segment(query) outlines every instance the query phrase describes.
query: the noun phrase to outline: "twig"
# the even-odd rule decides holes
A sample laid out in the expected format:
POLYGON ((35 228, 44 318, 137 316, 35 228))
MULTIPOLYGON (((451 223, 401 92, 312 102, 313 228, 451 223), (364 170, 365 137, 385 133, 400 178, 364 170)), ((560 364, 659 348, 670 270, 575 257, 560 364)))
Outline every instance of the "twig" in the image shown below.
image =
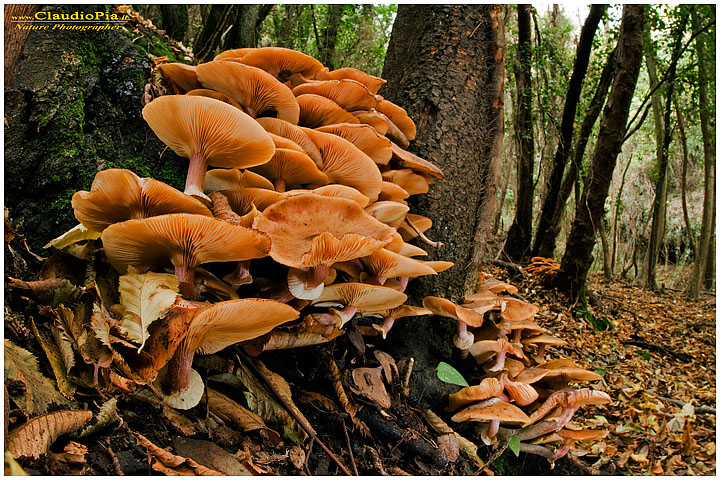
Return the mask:
POLYGON ((444 246, 444 243, 437 241, 433 241, 428 238, 424 234, 409 218, 405 218, 405 222, 416 232, 421 240, 425 243, 436 248, 440 248, 444 246))
MULTIPOLYGON (((704 406, 699 406, 694 408, 694 412, 698 414, 711 414, 716 415, 716 409, 712 407, 704 406)), ((681 400, 664 397, 657 397, 661 400, 666 401, 674 405, 681 407, 685 406, 685 402, 681 401, 681 400)))
POLYGON ((402 394, 406 399, 409 395, 410 391, 409 387, 409 383, 414 364, 415 361, 413 357, 410 357, 404 376, 403 381, 401 386, 402 388, 402 394))
POLYGON ((495 461, 501 456, 508 447, 509 445, 509 440, 504 443, 502 447, 495 452, 485 464, 484 468, 488 469, 492 464, 495 461))
POLYGON ((316 435, 310 427, 296 413, 283 397, 279 393, 263 373, 257 368, 249 357, 237 347, 234 347, 238 360, 245 364, 253 373, 265 386, 268 390, 293 418, 297 423, 308 435, 312 439, 318 443, 318 444, 341 470, 346 476, 353 476, 340 461, 316 435))
POLYGON ((310 442, 306 456, 305 462, 303 466, 308 476, 312 476, 312 475, 309 469, 308 465, 310 457, 314 444, 314 438, 311 438, 310 442))
POLYGON ((120 463, 118 458, 110 447, 103 444, 99 442, 100 445, 105 448, 111 459, 114 470, 116 475, 121 476, 125 476, 125 474, 121 467, 120 463))
POLYGON ((351 443, 345 423, 344 419, 341 417, 341 421, 343 428, 344 434, 347 442, 348 450, 351 461, 352 468, 355 476, 359 476, 356 463, 355 461, 351 443))

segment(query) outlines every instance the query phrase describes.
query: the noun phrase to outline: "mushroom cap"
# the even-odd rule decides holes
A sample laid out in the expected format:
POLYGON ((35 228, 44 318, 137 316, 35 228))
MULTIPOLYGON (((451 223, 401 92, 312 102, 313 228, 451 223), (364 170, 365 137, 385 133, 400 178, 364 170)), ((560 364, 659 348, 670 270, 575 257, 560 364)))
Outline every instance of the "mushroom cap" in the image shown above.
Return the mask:
POLYGON ((489 422, 493 420, 498 420, 502 423, 525 424, 531 419, 520 409, 514 405, 497 399, 491 399, 484 402, 470 406, 454 415, 451 419, 456 422, 472 421, 481 422, 489 422))
POLYGON ((437 273, 442 272, 454 266, 453 262, 444 261, 440 260, 433 261, 423 261, 422 263, 431 268, 437 273))
POLYGON ((384 247, 386 249, 393 252, 407 257, 422 256, 427 255, 427 252, 420 248, 410 244, 404 242, 401 235, 396 232, 393 235, 393 240, 384 247))
POLYGON ((381 135, 387 135, 389 128, 388 121, 386 117, 376 111, 375 109, 369 110, 352 111, 352 115, 362 124, 366 124, 372 127, 381 135))
POLYGON ((349 141, 372 159, 377 165, 387 165, 392 155, 391 142, 385 137, 377 132, 372 126, 365 124, 341 123, 337 124, 326 125, 316 128, 317 131, 334 134, 343 138, 349 141))
POLYGON ((546 376, 550 371, 545 369, 539 368, 526 368, 515 375, 515 381, 530 384, 534 383, 540 380, 546 376))
POLYGON ((109 169, 97 173, 93 181, 90 191, 77 191, 72 198, 72 205, 77 219, 88 229, 100 232, 110 225, 132 219, 143 218, 172 213, 189 213, 211 217, 212 213, 204 204, 164 183, 150 178, 140 178, 130 170, 122 169, 109 169))
POLYGON ((314 143, 307 134, 298 126, 277 118, 265 117, 255 119, 267 132, 283 137, 292 141, 299 145, 315 162, 318 167, 322 167, 322 156, 314 143))
POLYGON ((514 345, 503 338, 495 340, 483 340, 475 342, 469 349, 469 352, 480 364, 494 354, 503 351, 514 352, 514 345))
POLYGON ((521 343, 526 346, 532 344, 560 345, 566 345, 567 342, 559 338, 543 333, 535 336, 522 339, 521 343))
POLYGON ((232 211, 240 215, 245 215, 252 211, 254 205, 261 212, 271 205, 285 198, 284 194, 263 188, 245 187, 237 188, 219 191, 227 198, 232 211))
POLYGON ((142 112, 143 116, 152 129, 161 140, 179 155, 188 158, 195 154, 200 154, 211 165, 227 168, 255 166, 267 162, 272 156, 275 150, 274 144, 263 128, 249 116, 238 109, 218 100, 205 97, 178 95, 169 95, 157 98, 145 106, 142 112))
POLYGON ((444 175, 441 169, 433 163, 418 156, 406 150, 391 142, 391 149, 394 166, 399 169, 409 168, 416 172, 420 172, 432 175, 439 179, 443 179, 444 175))
POLYGON ((188 348, 201 354, 211 354, 219 351, 232 344, 256 338, 270 331, 279 325, 299 318, 299 312, 285 304, 266 299, 249 298, 220 302, 206 308, 201 309, 194 317, 188 329, 188 333, 185 340, 188 344, 188 348))
POLYGON ((416 135, 416 127, 414 123, 407 113, 405 109, 385 99, 382 99, 377 102, 376 110, 385 115, 392 121, 409 140, 414 140, 416 135))
POLYGON ((498 298, 499 298, 496 294, 489 290, 481 290, 476 293, 469 295, 464 296, 464 302, 467 304, 478 302, 482 302, 486 303, 493 302, 498 298))
POLYGON ((363 312, 374 312, 394 308, 400 306, 407 300, 407 296, 403 293, 387 287, 358 283, 341 283, 339 284, 333 284, 325 287, 322 294, 312 302, 313 305, 330 302, 336 302, 348 306, 352 306, 363 312))
POLYGON ((365 86, 361 83, 351 79, 344 79, 340 80, 334 80, 314 81, 293 87, 293 93, 296 97, 305 94, 312 94, 322 96, 335 102, 342 108, 348 111, 361 110, 375 108, 377 101, 374 95, 369 92, 365 86))
POLYGON ((130 265, 142 271, 163 266, 170 262, 174 265, 182 265, 193 268, 201 264, 210 262, 241 261, 266 256, 270 247, 270 240, 260 232, 201 215, 183 214, 169 214, 143 219, 131 220, 111 225, 104 230, 102 237, 105 255, 116 270, 124 274, 130 265))
POLYGON ((353 187, 368 197, 372 201, 376 201, 382 186, 382 177, 377 166, 369 157, 347 140, 332 134, 320 132, 309 129, 304 129, 321 153, 322 161, 320 168, 329 178, 331 182, 353 187))
POLYGON ((514 294, 518 292, 518 288, 514 286, 505 282, 503 282, 494 278, 485 278, 478 286, 478 290, 489 290, 496 294, 504 292, 504 291, 510 294, 514 294))
POLYGON ((563 428, 556 432, 561 438, 567 439, 575 441, 594 441, 606 438, 610 432, 607 430, 582 430, 576 431, 563 428))
POLYGON ((207 171, 205 178, 204 189, 205 193, 221 190, 226 190, 238 188, 259 188, 273 190, 274 188, 272 183, 264 177, 248 170, 243 171, 236 168, 234 169, 215 169, 207 171))
POLYGON ((286 81, 287 77, 294 73, 298 73, 305 77, 310 78, 314 76, 323 67, 322 63, 312 57, 297 51, 280 47, 261 47, 248 52, 239 60, 241 63, 262 69, 282 82, 286 81))
POLYGON ((404 304, 394 308, 381 310, 377 311, 365 312, 369 315, 391 316, 396 319, 408 317, 432 315, 432 311, 425 308, 404 304))
POLYGON ((550 380, 563 383, 574 382, 598 381, 602 379, 602 376, 594 372, 584 369, 576 367, 562 367, 558 368, 547 370, 548 373, 543 377, 543 380, 550 380))
POLYGON ((490 377, 482 380, 479 385, 465 387, 453 394, 449 394, 449 404, 446 410, 449 412, 454 411, 465 405, 476 402, 499 396, 503 391, 503 384, 496 378, 490 377))
POLYGON ((372 94, 376 94, 380 87, 388 81, 381 78, 370 75, 358 69, 348 67, 330 71, 326 68, 322 68, 315 73, 315 78, 319 80, 329 80, 352 79, 364 84, 372 94))
POLYGON ((401 201, 407 199, 410 195, 407 191, 395 183, 383 180, 380 194, 379 193, 378 201, 401 201))
POLYGON ((505 388, 508 392, 508 396, 514 401, 516 405, 522 406, 526 406, 534 402, 539 397, 539 393, 529 384, 520 382, 510 382, 505 384, 505 388))
POLYGON ((410 169, 402 169, 398 170, 389 170, 382 173, 383 180, 389 181, 398 185, 408 192, 411 195, 427 193, 429 190, 429 184, 424 177, 415 173, 410 169))
POLYGON ((223 51, 214 57, 213 61, 218 61, 231 59, 238 60, 243 58, 244 56, 253 51, 257 48, 248 47, 240 48, 223 51))
POLYGON ((298 144, 291 140, 287 138, 268 132, 275 145, 276 149, 278 148, 282 148, 294 150, 303 153, 307 153, 298 144))
POLYGON ((242 109, 242 106, 236 101, 224 93, 209 89, 197 88, 186 93, 186 95, 191 96, 202 96, 216 99, 237 108, 242 109))
POLYGON ((305 184, 323 185, 328 183, 328 176, 319 170, 316 164, 309 156, 304 153, 289 149, 276 148, 275 153, 269 162, 251 168, 251 171, 259 174, 272 181, 283 180, 289 188, 298 187, 305 184))
POLYGON ((365 211, 372 216, 382 222, 396 229, 403 221, 409 211, 409 207, 404 204, 392 201, 377 201, 365 208, 365 211))
POLYGON ((313 189, 312 193, 324 196, 345 198, 356 202, 361 208, 365 208, 369 202, 369 199, 355 188, 344 185, 336 184, 332 184, 313 189))
POLYGON ((417 260, 397 254, 382 248, 365 257, 360 258, 367 271, 374 275, 390 278, 399 277, 416 277, 426 275, 435 275, 436 273, 432 268, 417 260))
POLYGON ((310 128, 314 128, 326 125, 342 123, 351 123, 360 124, 359 120, 345 110, 332 100, 322 96, 311 94, 304 94, 295 98, 300 109, 299 120, 299 125, 310 128))
POLYGON ((504 304, 504 308, 502 308, 501 315, 504 320, 512 322, 527 320, 533 317, 539 312, 539 308, 537 306, 521 300, 509 297, 501 297, 501 302, 504 304))
POLYGON ((266 233, 272 240, 270 254, 274 260, 282 264, 296 268, 305 268, 345 261, 365 256, 380 248, 392 239, 393 230, 365 213, 353 200, 309 194, 291 196, 270 206, 255 220, 254 228, 266 233))
POLYGON ((429 296, 424 298, 423 302, 423 306, 431 310, 436 315, 452 318, 463 322, 472 327, 480 327, 482 324, 484 319, 483 315, 457 305, 446 299, 439 297, 429 296))
POLYGON ((275 77, 261 69, 251 66, 231 61, 220 61, 218 62, 209 62, 198 65, 196 69, 199 81, 204 87, 209 88, 225 93, 239 103, 251 117, 274 116, 294 124, 298 123, 299 113, 299 107, 290 89, 278 81, 275 77))
POLYGON ((181 63, 167 63, 156 66, 162 73, 163 77, 170 87, 172 94, 184 94, 192 90, 199 88, 200 85, 198 81, 195 66, 181 63))
POLYGON ((577 366, 571 359, 565 358, 560 358, 540 364, 536 368, 548 369, 550 370, 567 367, 573 368, 577 368, 577 366))

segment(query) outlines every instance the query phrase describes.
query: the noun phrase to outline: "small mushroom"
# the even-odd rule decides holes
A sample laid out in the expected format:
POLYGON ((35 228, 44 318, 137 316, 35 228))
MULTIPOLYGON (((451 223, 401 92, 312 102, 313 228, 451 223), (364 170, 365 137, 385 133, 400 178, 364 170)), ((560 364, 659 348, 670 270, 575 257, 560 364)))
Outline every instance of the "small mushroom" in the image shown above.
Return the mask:
POLYGON ((566 345, 566 342, 556 337, 544 333, 536 336, 523 339, 521 341, 524 346, 528 346, 532 344, 537 345, 538 349, 536 355, 532 357, 537 363, 543 363, 545 355, 545 350, 548 345, 566 345))
POLYGON ((372 276, 366 281, 372 284, 383 285, 387 278, 406 277, 415 277, 427 275, 436 275, 435 270, 428 266, 423 262, 392 252, 382 248, 365 257, 361 257, 360 260, 364 266, 366 271, 372 276))
POLYGON ((406 305, 402 305, 395 308, 382 310, 375 312, 369 312, 368 315, 377 314, 383 316, 383 322, 381 325, 375 324, 372 325, 373 328, 381 333, 383 339, 386 339, 387 335, 394 324, 395 320, 402 318, 426 315, 430 315, 433 313, 429 309, 406 305))
POLYGON ((330 80, 353 79, 365 85, 372 94, 376 94, 380 87, 388 81, 381 78, 370 75, 358 69, 348 67, 330 71, 326 67, 319 70, 315 73, 315 78, 319 80, 330 80))
POLYGON ((304 153, 289 149, 276 148, 274 155, 269 161, 261 165, 251 168, 252 171, 261 175, 273 182, 274 187, 277 192, 285 192, 287 187, 294 188, 305 184, 322 185, 328 183, 328 176, 319 170, 317 166, 309 156, 304 153))
POLYGON ((299 74, 307 78, 311 78, 324 67, 321 62, 310 56, 294 50, 280 47, 261 47, 246 52, 239 60, 241 63, 253 66, 263 70, 275 77, 279 82, 284 83, 294 74, 299 74))
POLYGON ((365 124, 341 123, 337 124, 326 125, 316 128, 317 131, 334 134, 343 138, 349 141, 373 160, 377 165, 387 165, 390 160, 392 154, 391 143, 387 138, 377 132, 372 126, 365 124))
POLYGON ((381 113, 387 116, 393 124, 395 124, 397 127, 408 140, 414 140, 416 135, 416 128, 415 124, 403 108, 385 99, 380 99, 377 103, 376 110, 381 113))
POLYGON ((481 326, 484 320, 484 315, 457 305, 444 298, 429 296, 423 300, 423 306, 431 310, 436 315, 452 318, 458 321, 458 326, 457 333, 453 339, 454 345, 461 350, 467 350, 473 345, 474 337, 467 329, 468 325, 476 328, 481 326))
POLYGON ((311 94, 304 94, 295 98, 300 109, 298 124, 304 127, 313 128, 334 124, 343 123, 360 124, 359 120, 349 113, 339 105, 333 101, 323 96, 311 94))
POLYGON ((470 347, 469 352, 480 365, 493 356, 496 356, 496 360, 495 365, 488 370, 493 372, 502 370, 504 367, 506 354, 511 354, 517 356, 522 356, 522 350, 518 348, 513 344, 504 338, 494 340, 483 340, 476 342, 470 347))
POLYGON ((340 304, 346 306, 341 310, 331 309, 330 314, 316 314, 311 317, 316 321, 325 325, 337 324, 341 327, 350 320, 358 312, 374 312, 391 309, 401 305, 408 299, 405 294, 386 287, 357 283, 342 283, 327 286, 319 297, 312 301, 312 305, 322 306, 329 304, 340 304))
POLYGON ((420 172, 433 175, 439 179, 445 178, 441 169, 431 162, 401 148, 397 145, 391 142, 392 159, 394 168, 401 169, 405 169, 409 168, 416 172, 420 172))
POLYGON ((181 63, 167 63, 156 66, 161 73, 169 88, 169 93, 174 94, 184 94, 195 89, 199 88, 195 66, 181 63))
POLYGON ((255 119, 266 131, 290 140, 301 147, 307 155, 311 157, 318 167, 322 168, 323 164, 322 157, 315 144, 305 132, 298 126, 277 118, 265 117, 255 119))
POLYGON ((529 417, 519 408, 498 398, 492 398, 479 403, 474 404, 455 414, 451 419, 456 422, 472 421, 477 422, 488 422, 488 426, 481 434, 482 441, 489 445, 494 443, 496 437, 501 423, 518 424, 525 424, 529 421, 529 417))
POLYGON ((313 94, 325 97, 335 102, 342 108, 348 111, 376 108, 377 102, 375 96, 368 91, 367 87, 361 83, 351 79, 344 79, 340 80, 324 80, 314 81, 302 84, 293 88, 293 93, 296 97, 305 94, 313 94))
POLYGON ((213 191, 234 189, 237 188, 260 188, 269 190, 273 190, 273 184, 264 177, 248 170, 243 171, 237 168, 229 169, 214 169, 207 171, 204 183, 204 192, 208 194, 213 191))

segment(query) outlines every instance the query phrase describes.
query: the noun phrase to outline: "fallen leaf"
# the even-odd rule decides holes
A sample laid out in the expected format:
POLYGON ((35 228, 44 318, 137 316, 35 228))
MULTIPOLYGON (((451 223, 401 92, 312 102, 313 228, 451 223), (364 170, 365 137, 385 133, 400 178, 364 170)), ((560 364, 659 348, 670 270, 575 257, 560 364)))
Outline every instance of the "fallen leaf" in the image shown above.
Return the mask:
POLYGON ((191 436, 195 435, 196 431, 195 427, 192 421, 175 410, 162 403, 162 415, 173 424, 173 426, 185 436, 191 436))
POLYGON ((24 389, 10 396, 24 413, 28 416, 32 416, 46 413, 51 403, 63 406, 71 406, 75 404, 63 396, 52 382, 39 371, 38 361, 32 353, 12 343, 9 339, 5 339, 4 370, 5 381, 12 380, 22 382, 24 389))
POLYGON ((223 475, 223 473, 203 466, 194 461, 172 453, 156 445, 140 434, 133 432, 138 440, 138 444, 146 449, 153 456, 158 460, 152 466, 153 469, 171 475, 223 475))
POLYGON ((177 453, 206 467, 223 473, 229 475, 248 476, 253 474, 248 469, 243 466, 241 462, 232 455, 217 445, 211 442, 203 440, 197 440, 181 437, 177 437, 174 443, 177 453))
POLYGON ((57 454, 50 452, 53 458, 58 461, 65 463, 70 463, 83 464, 86 462, 85 455, 89 452, 86 446, 71 440, 64 448, 63 453, 57 454))
POLYGON ((315 408, 329 412, 333 412, 338 410, 338 406, 333 400, 326 396, 316 392, 301 390, 297 397, 297 401, 305 405, 311 405, 315 408))
POLYGON ((25 456, 36 458, 46 453, 54 441, 64 434, 76 431, 84 426, 92 417, 92 411, 78 411, 62 410, 34 418, 16 429, 9 434, 6 445, 8 450, 15 456, 25 456))
POLYGON ((119 418, 117 414, 117 398, 114 397, 105 402, 101 407, 95 417, 95 423, 85 428, 79 435, 80 438, 90 435, 107 426, 115 422, 119 418))
POLYGON ((344 334, 346 332, 332 325, 328 326, 315 323, 308 325, 304 322, 297 325, 286 327, 278 327, 266 334, 252 340, 242 343, 243 348, 250 356, 256 356, 265 351, 293 348, 326 343, 344 334))
POLYGON ((26 290, 30 290, 40 302, 53 308, 57 308, 60 304, 71 305, 76 302, 81 293, 80 289, 74 285, 69 280, 62 278, 52 278, 44 280, 31 281, 27 282, 21 280, 8 277, 9 281, 8 285, 14 288, 26 290))
POLYGON ((260 416, 244 407, 227 396, 213 389, 209 388, 207 392, 208 407, 212 413, 216 415, 222 420, 235 426, 244 432, 267 429, 267 427, 260 416))
POLYGON ((460 452, 459 447, 459 440, 456 434, 446 434, 439 437, 437 441, 440 450, 445 453, 449 462, 455 462, 459 456, 460 452))
POLYGON ((398 368, 393 358, 388 354, 379 350, 374 350, 374 355, 383 368, 384 375, 386 380, 388 384, 392 384, 393 372, 394 372, 396 376, 399 376, 398 368))
POLYGON ((459 448, 460 452, 467 458, 474 462, 479 467, 484 467, 485 465, 484 461, 477 455, 478 446, 469 440, 453 431, 440 417, 430 410, 426 410, 422 413, 424 417, 430 425, 437 433, 444 434, 453 434, 457 436, 459 448))
POLYGON ((102 232, 98 232, 87 229, 84 225, 78 224, 67 232, 52 240, 43 247, 46 248, 54 247, 60 249, 78 242, 86 240, 94 240, 100 238, 102 232))
POLYGON ((386 389, 382 379, 382 367, 376 368, 357 368, 352 371, 352 377, 357 389, 353 389, 354 392, 364 396, 384 408, 390 408, 391 404, 391 399, 386 389))
POLYGON ((32 317, 30 319, 31 326, 36 339, 41 346, 47 357, 54 375, 60 393, 71 401, 76 390, 75 385, 68 379, 68 375, 69 368, 67 368, 65 362, 58 346, 50 333, 44 329, 39 331, 32 317))
POLYGON ((305 464, 306 460, 306 453, 299 445, 295 445, 291 447, 288 456, 293 466, 299 470, 302 470, 305 464))
POLYGON ((119 280, 120 302, 126 312, 123 318, 119 323, 119 330, 130 339, 140 344, 139 351, 143 348, 149 335, 148 328, 152 322, 163 316, 174 303, 179 294, 179 281, 176 275, 152 273, 139 274, 133 272, 121 276, 119 280))

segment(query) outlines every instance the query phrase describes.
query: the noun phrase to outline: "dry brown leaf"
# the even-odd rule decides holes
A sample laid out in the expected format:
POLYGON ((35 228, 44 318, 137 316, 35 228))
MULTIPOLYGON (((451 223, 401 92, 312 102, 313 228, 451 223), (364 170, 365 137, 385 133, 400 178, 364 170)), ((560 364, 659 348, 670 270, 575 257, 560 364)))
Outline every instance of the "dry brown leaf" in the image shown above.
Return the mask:
POLYGON ((375 368, 357 368, 352 371, 352 377, 357 389, 353 389, 354 392, 364 396, 384 408, 390 408, 391 404, 391 399, 386 389, 382 379, 382 367, 375 368))
POLYGON ((162 408, 162 415, 173 424, 174 427, 181 433, 186 436, 191 436, 195 435, 196 431, 194 423, 189 419, 172 408, 168 407, 167 405, 161 404, 162 408))
POLYGON ((370 431, 366 424, 356 416, 358 410, 356 405, 351 400, 346 393, 342 383, 341 375, 337 364, 332 356, 327 354, 324 358, 327 363, 330 376, 336 396, 342 408, 349 415, 352 422, 361 434, 366 438, 372 438, 370 431))
POLYGON ((338 406, 332 399, 316 392, 301 390, 297 397, 297 401, 305 405, 310 405, 320 410, 324 410, 326 412, 333 412, 338 411, 338 406))
POLYGON ((202 466, 221 472, 227 475, 248 476, 253 475, 238 459, 214 443, 203 440, 197 440, 181 437, 177 437, 174 442, 175 448, 178 454, 196 462, 202 466))
POLYGON ((6 382, 10 380, 22 382, 24 389, 18 389, 19 392, 11 396, 20 409, 28 416, 32 416, 46 413, 49 406, 55 404, 69 407, 76 405, 64 397, 52 382, 39 371, 38 361, 32 353, 16 345, 9 340, 5 338, 4 361, 4 374, 6 382))
POLYGON ((30 319, 31 326, 36 339, 41 346, 47 357, 49 362, 59 390, 62 395, 71 400, 72 400, 77 387, 68 379, 68 373, 69 369, 66 365, 62 354, 52 335, 44 329, 39 331, 32 316, 30 319))
POLYGON ((48 243, 44 248, 54 247, 60 250, 65 247, 81 241, 90 240, 94 240, 100 238, 102 232, 98 232, 87 229, 84 225, 79 224, 48 243))
POLYGON ((41 455, 45 454, 54 441, 63 434, 73 432, 83 427, 92 417, 92 412, 63 410, 34 418, 16 429, 9 434, 6 447, 15 457, 24 456, 37 458, 41 455))
POLYGON ((29 474, 23 470, 23 469, 19 464, 13 457, 11 452, 5 450, 4 463, 4 476, 29 476, 29 474))
POLYGON ((50 452, 55 460, 65 463, 71 463, 82 464, 86 462, 85 455, 89 452, 86 446, 71 440, 64 448, 63 453, 57 454, 50 452))
POLYGON ((90 435, 103 428, 115 422, 119 418, 117 414, 117 398, 113 397, 104 403, 100 408, 95 417, 95 423, 84 429, 79 435, 80 438, 90 435))
POLYGON ((294 445, 289 451, 288 456, 293 466, 299 470, 302 470, 305 464, 306 460, 306 454, 304 450, 298 445, 294 445))
POLYGON ((57 278, 27 282, 9 277, 9 286, 15 288, 29 290, 37 297, 40 302, 53 308, 57 308, 60 304, 71 305, 76 302, 82 291, 67 279, 57 278))
POLYGON ((267 428, 260 416, 244 407, 227 396, 213 389, 208 388, 207 393, 208 409, 214 414, 224 421, 233 425, 245 432, 253 431, 267 428))
POLYGON ((152 465, 153 469, 160 471, 169 475, 207 475, 220 476, 224 475, 223 473, 203 466, 194 461, 172 453, 156 445, 139 433, 133 432, 138 440, 138 444, 148 450, 149 453, 157 459, 157 462, 152 465))
POLYGON ((455 432, 438 416, 435 413, 428 409, 423 412, 423 416, 433 429, 438 433, 445 435, 451 434, 457 436, 458 440, 458 446, 460 451, 464 456, 472 461, 479 467, 484 467, 485 463, 477 454, 478 446, 469 440, 455 432))
POLYGON ((279 327, 268 333, 262 336, 244 343, 242 345, 245 351, 252 356, 256 356, 264 351, 295 348, 326 343, 346 332, 332 325, 328 326, 315 323, 308 325, 304 322, 300 324, 288 327, 279 327))
POLYGON ((384 375, 386 380, 388 384, 392 384, 392 379, 393 377, 392 372, 394 371, 395 375, 399 377, 398 368, 393 358, 388 354, 379 350, 374 350, 374 355, 383 368, 384 375))
POLYGON ((449 462, 455 462, 459 456, 460 452, 459 447, 459 439, 457 435, 453 434, 446 434, 439 437, 437 441, 440 450, 444 452, 447 457, 449 462))

